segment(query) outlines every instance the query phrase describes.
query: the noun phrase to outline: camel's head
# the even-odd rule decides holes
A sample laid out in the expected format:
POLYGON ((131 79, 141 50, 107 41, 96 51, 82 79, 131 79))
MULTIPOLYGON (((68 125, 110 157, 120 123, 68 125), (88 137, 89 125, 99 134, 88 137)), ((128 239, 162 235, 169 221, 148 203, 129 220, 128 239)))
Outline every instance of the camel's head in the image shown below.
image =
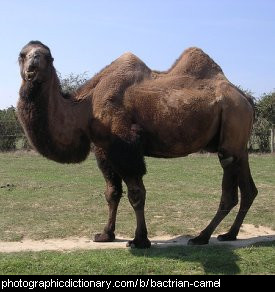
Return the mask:
POLYGON ((50 49, 39 41, 31 41, 25 46, 24 46, 19 55, 20 72, 23 80, 30 82, 41 82, 45 81, 49 78, 49 74, 51 71, 53 59, 51 55, 50 49))

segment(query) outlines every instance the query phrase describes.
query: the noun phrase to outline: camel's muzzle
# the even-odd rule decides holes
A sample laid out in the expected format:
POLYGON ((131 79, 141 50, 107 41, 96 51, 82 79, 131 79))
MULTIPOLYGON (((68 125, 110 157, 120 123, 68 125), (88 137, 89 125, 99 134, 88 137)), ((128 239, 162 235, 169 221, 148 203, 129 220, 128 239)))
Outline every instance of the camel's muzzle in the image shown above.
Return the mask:
POLYGON ((35 70, 31 71, 27 70, 29 71, 25 71, 25 79, 28 81, 30 81, 34 79, 37 73, 35 70))

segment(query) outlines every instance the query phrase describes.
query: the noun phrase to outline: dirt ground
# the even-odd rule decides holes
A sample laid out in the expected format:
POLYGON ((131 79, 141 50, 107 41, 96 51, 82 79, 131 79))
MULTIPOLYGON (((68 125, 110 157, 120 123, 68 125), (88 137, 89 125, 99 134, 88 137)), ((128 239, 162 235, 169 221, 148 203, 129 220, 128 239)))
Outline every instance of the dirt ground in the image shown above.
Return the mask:
MULTIPOLYGON (((106 243, 96 243, 92 241, 92 239, 85 237, 73 237, 62 239, 48 239, 39 241, 28 239, 24 239, 18 242, 12 242, 0 241, 0 252, 8 253, 9 252, 37 251, 67 251, 82 250, 107 249, 126 248, 126 242, 130 239, 123 238, 118 235, 116 240, 114 242, 106 243)), ((215 235, 211 238, 209 245, 228 245, 236 247, 242 247, 251 245, 260 242, 275 241, 275 231, 267 227, 261 226, 255 226, 251 224, 243 224, 238 237, 238 240, 229 242, 219 242, 215 235)), ((187 245, 187 242, 190 237, 184 236, 162 236, 151 238, 152 246, 161 247, 187 245)))

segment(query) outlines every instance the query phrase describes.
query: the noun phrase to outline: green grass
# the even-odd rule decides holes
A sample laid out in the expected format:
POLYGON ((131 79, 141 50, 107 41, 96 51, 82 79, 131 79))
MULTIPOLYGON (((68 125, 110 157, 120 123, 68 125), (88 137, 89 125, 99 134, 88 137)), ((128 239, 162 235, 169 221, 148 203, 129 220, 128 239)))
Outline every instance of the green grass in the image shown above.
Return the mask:
MULTIPOLYGON (((75 236, 89 236, 102 230, 107 218, 107 206, 104 195, 105 183, 92 154, 84 163, 76 165, 63 165, 47 160, 36 154, 19 153, 0 154, 0 203, 1 207, 0 216, 0 240, 20 240, 25 237, 35 239, 75 236)), ((194 235, 207 225, 216 212, 220 200, 221 188, 222 170, 215 156, 194 155, 185 158, 175 159, 147 159, 148 173, 144 179, 147 191, 146 214, 149 236, 165 234, 178 235, 194 235)), ((264 225, 275 229, 275 156, 267 155, 251 156, 251 167, 254 179, 259 190, 259 194, 247 216, 245 222, 257 225, 264 225)), ((133 236, 135 228, 135 217, 125 192, 118 211, 117 226, 117 233, 129 237, 133 236)), ((224 232, 232 224, 238 208, 235 208, 218 228, 217 232, 224 232)))
POLYGON ((54 274, 58 275, 63 274, 80 274, 99 275, 103 274, 114 275, 124 274, 145 275, 162 274, 181 275, 196 274, 196 275, 207 274, 275 274, 275 242, 263 245, 236 249, 227 246, 209 247, 184 247, 162 248, 152 248, 148 250, 107 250, 81 251, 68 253, 54 252, 0 254, 0 274, 45 274, 54 274))
MULTIPOLYGON (((70 236, 91 236, 103 229, 107 218, 107 207, 104 196, 105 183, 92 154, 84 163, 77 165, 61 165, 45 159, 36 154, 24 153, 0 153, 0 160, 0 241, 19 241, 25 238, 39 239, 54 238, 64 238, 70 236)), ((148 251, 136 251, 118 250, 63 253, 53 252, 0 254, 0 274, 40 274, 164 274, 264 274, 275 273, 274 261, 274 242, 263 246, 235 249, 227 247, 193 247, 158 249, 154 248, 148 251)), ((222 170, 215 156, 199 155, 192 155, 186 158, 174 159, 147 159, 148 174, 143 178, 147 190, 146 213, 149 237, 162 234, 179 235, 195 235, 209 223, 216 211, 220 200, 221 188, 222 170)), ((253 177, 259 190, 259 194, 245 219, 245 223, 267 226, 275 230, 275 155, 251 155, 250 162, 253 177)), ((135 217, 125 192, 118 211, 117 226, 117 234, 132 238, 135 228, 135 217)), ((236 207, 218 227, 217 232, 224 232, 231 226, 237 211, 236 207)))

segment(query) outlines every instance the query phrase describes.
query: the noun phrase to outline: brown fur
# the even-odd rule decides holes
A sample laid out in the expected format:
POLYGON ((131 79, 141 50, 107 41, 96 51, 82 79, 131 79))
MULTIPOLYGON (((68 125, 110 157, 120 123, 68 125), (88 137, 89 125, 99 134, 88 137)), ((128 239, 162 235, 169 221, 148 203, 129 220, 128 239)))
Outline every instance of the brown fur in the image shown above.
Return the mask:
MULTIPOLYGON (((85 159, 89 151, 90 142, 94 142, 96 149, 95 154, 106 181, 107 189, 106 196, 109 206, 109 220, 102 234, 96 235, 96 241, 106 241, 113 240, 117 206, 121 195, 121 178, 126 182, 130 202, 135 210, 137 219, 137 227, 135 239, 128 244, 140 247, 150 247, 144 216, 145 192, 141 177, 146 173, 144 156, 161 157, 167 158, 184 156, 203 149, 218 153, 224 172, 222 202, 226 201, 234 203, 221 203, 217 214, 201 235, 189 242, 196 244, 207 243, 213 231, 225 215, 224 208, 232 208, 236 201, 236 189, 239 182, 242 193, 243 201, 249 201, 246 205, 250 206, 257 192, 249 171, 246 150, 246 146, 251 130, 253 119, 253 109, 247 97, 226 79, 221 69, 211 58, 198 48, 188 48, 169 70, 164 72, 152 71, 138 58, 130 53, 126 53, 105 68, 77 90, 74 95, 64 98, 62 94, 49 48, 38 42, 32 42, 24 47, 20 55, 20 63, 22 79, 18 109, 19 118, 27 135, 35 148, 44 156, 60 162, 79 162, 85 159)), ((222 237, 222 240, 235 237, 244 216, 239 215, 238 220, 234 224, 229 237, 222 237)))

